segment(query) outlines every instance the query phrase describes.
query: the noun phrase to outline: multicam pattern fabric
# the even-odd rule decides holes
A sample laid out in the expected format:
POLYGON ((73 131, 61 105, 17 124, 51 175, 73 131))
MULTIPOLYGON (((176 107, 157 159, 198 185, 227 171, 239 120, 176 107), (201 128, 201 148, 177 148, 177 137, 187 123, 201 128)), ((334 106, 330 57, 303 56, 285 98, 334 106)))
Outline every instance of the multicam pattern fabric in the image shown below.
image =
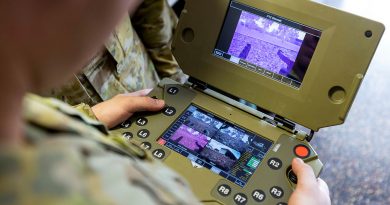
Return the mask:
MULTIPOLYGON (((25 134, 26 143, 18 147, 1 147, 0 152, 0 204, 115 204, 139 204, 148 205, 199 204, 198 200, 194 197, 187 184, 183 179, 160 163, 153 160, 150 155, 137 146, 126 141, 121 137, 105 135, 101 130, 104 126, 73 108, 57 100, 41 98, 30 94, 25 99, 24 104, 25 134)), ((88 111, 88 106, 84 105, 83 109, 88 111)))
POLYGON ((159 82, 160 78, 169 77, 180 82, 184 82, 187 78, 179 67, 170 50, 170 44, 173 34, 174 29, 177 23, 177 18, 174 13, 165 0, 145 0, 141 5, 132 18, 126 17, 117 28, 109 40, 106 44, 106 49, 100 53, 78 74, 74 78, 61 88, 54 90, 50 93, 45 95, 53 96, 73 105, 84 102, 93 105, 104 100, 109 99, 118 94, 130 92, 148 88, 152 88, 159 82))

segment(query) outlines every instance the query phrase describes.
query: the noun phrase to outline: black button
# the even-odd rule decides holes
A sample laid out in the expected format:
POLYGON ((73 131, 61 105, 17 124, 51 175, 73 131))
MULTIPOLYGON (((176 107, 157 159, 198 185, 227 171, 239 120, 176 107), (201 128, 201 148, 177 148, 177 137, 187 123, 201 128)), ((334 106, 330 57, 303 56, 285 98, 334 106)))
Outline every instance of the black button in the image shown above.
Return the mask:
POLYGON ((143 129, 139 131, 138 130, 137 136, 141 138, 145 138, 149 137, 150 133, 147 129, 143 129))
POLYGON ((123 137, 129 140, 132 138, 133 138, 133 134, 130 132, 124 132, 122 135, 123 137))
POLYGON ((234 198, 234 202, 238 205, 245 205, 247 202, 247 198, 245 194, 239 193, 235 195, 234 198))
POLYGON ((123 122, 119 125, 123 128, 129 128, 131 125, 131 121, 129 120, 127 120, 123 122))
POLYGON ((294 170, 290 169, 287 174, 288 178, 292 183, 297 184, 298 180, 297 176, 296 175, 293 171, 294 170))
POLYGON ((283 197, 284 193, 282 189, 283 188, 277 187, 279 186, 275 186, 270 189, 270 193, 274 198, 281 199, 279 198, 283 197))
POLYGON ((271 169, 276 170, 280 169, 282 166, 282 161, 280 159, 276 158, 270 158, 268 161, 268 165, 271 169))
POLYGON ((231 193, 231 189, 230 186, 226 185, 227 184, 223 184, 219 186, 217 192, 218 190, 218 193, 222 196, 226 197, 227 196, 231 193))
POLYGON ((147 142, 143 142, 141 145, 142 148, 146 150, 150 150, 152 146, 151 143, 147 142))
POLYGON ((161 149, 157 149, 153 151, 152 154, 155 158, 159 159, 163 159, 165 156, 165 152, 161 149))
POLYGON ((288 205, 286 204, 288 203, 280 202, 275 205, 288 205))
POLYGON ((256 202, 260 202, 264 201, 266 197, 265 193, 261 190, 256 190, 252 192, 252 196, 253 198, 256 202))
POLYGON ((172 116, 176 114, 176 109, 172 107, 166 107, 165 109, 164 107, 163 114, 167 116, 172 116))
POLYGON ((179 91, 179 89, 175 87, 169 87, 167 91, 168 93, 172 95, 176 95, 179 91))
POLYGON ((153 99, 159 99, 155 96, 150 97, 153 99))
POLYGON ((148 120, 146 118, 142 117, 141 117, 136 120, 136 124, 139 126, 145 126, 148 122, 148 120))

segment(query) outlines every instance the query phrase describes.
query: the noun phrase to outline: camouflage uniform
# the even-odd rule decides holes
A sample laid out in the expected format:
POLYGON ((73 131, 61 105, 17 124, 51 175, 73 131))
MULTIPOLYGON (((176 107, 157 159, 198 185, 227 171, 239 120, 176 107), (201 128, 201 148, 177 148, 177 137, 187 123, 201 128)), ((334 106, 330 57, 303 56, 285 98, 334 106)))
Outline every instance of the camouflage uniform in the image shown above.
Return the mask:
POLYGON ((77 110, 55 99, 46 99, 33 95, 29 95, 24 99, 25 143, 18 147, 1 147, 0 152, 0 204, 119 204, 140 204, 144 205, 171 204, 199 204, 185 181, 169 169, 158 162, 152 160, 150 156, 137 146, 127 142, 121 137, 105 135, 106 131, 103 125, 87 116, 92 114, 89 107, 83 103, 78 109, 84 111, 87 115, 81 113, 77 110))
POLYGON ((165 0, 145 0, 138 9, 132 18, 126 17, 114 32, 110 39, 106 44, 106 49, 95 56, 86 67, 69 82, 61 88, 53 91, 48 96, 54 96, 72 105, 75 105, 83 102, 92 105, 111 98, 117 94, 131 92, 147 88, 152 88, 159 82, 160 78, 169 77, 180 82, 184 82, 186 78, 173 56, 170 49, 170 44, 173 34, 174 29, 177 23, 177 18, 165 0))

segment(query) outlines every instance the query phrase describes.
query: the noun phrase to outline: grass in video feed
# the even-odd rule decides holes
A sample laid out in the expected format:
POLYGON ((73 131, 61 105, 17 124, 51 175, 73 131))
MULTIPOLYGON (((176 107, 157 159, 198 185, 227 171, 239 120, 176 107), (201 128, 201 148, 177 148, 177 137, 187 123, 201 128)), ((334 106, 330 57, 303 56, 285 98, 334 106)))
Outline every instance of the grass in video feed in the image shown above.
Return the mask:
POLYGON ((240 152, 237 151, 215 140, 211 140, 206 146, 200 153, 201 156, 207 161, 211 162, 215 164, 220 168, 226 171, 229 171, 240 157, 241 156, 240 152))
POLYGON ((228 54, 246 61, 273 72, 286 76, 290 73, 296 60, 297 56, 306 34, 305 32, 290 27, 266 18, 261 17, 251 13, 243 11, 241 15, 228 51, 228 54))
POLYGON ((187 125, 183 125, 179 127, 179 128, 169 139, 183 146, 192 151, 198 152, 204 148, 209 141, 209 138, 203 134, 198 131, 186 126, 187 125))

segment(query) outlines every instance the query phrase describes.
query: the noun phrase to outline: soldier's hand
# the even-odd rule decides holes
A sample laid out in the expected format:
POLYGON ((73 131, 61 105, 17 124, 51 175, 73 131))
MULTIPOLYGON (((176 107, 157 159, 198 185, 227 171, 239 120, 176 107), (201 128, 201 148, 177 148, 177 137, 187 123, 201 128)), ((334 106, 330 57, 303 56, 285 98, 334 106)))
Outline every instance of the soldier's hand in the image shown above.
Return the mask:
POLYGON ((321 205, 330 205, 331 201, 329 195, 329 190, 327 184, 320 178, 316 178, 312 169, 309 165, 305 164, 301 159, 294 159, 292 163, 292 167, 294 172, 298 178, 298 182, 296 190, 294 191, 289 200, 289 205, 314 205, 312 204, 321 205))
POLYGON ((144 96, 151 90, 149 88, 148 90, 144 90, 133 93, 127 94, 122 94, 118 95, 107 101, 98 104, 92 107, 94 113, 98 120, 105 124, 108 128, 112 128, 126 120, 136 112, 145 111, 160 111, 165 105, 165 101, 156 99, 144 96))

